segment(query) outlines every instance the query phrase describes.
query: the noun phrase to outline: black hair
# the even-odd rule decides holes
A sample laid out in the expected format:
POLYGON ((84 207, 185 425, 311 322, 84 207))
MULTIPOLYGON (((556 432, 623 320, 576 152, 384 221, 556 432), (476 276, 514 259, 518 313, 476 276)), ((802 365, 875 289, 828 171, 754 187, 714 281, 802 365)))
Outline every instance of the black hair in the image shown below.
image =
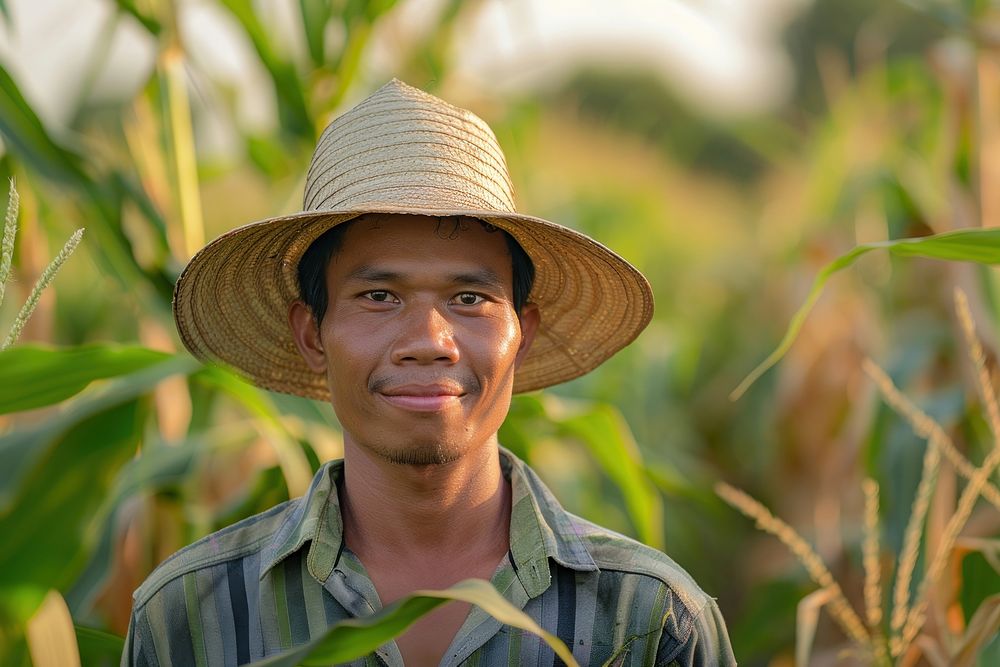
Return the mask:
MULTIPOLYGON (((300 260, 297 271, 300 296, 302 300, 309 308, 317 324, 322 321, 328 306, 328 296, 326 286, 326 270, 331 260, 342 246, 345 233, 355 221, 352 220, 333 227, 322 234, 310 245, 300 260)), ((519 315, 526 303, 534 282, 535 268, 530 258, 513 236, 504 230, 483 221, 477 220, 489 232, 500 232, 505 239, 512 262, 513 288, 513 306, 519 315)), ((460 223, 456 221, 455 234, 459 228, 460 223)))

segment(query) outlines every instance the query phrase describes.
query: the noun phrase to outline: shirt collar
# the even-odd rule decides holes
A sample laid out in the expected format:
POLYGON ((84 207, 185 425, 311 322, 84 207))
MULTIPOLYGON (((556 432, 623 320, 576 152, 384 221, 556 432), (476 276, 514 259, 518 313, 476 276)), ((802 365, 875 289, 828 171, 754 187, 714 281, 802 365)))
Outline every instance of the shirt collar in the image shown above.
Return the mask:
POLYGON ((262 553, 261 580, 275 565, 310 542, 307 558, 307 567, 312 577, 323 583, 333 570, 341 550, 343 531, 337 489, 343 475, 343 459, 338 459, 322 465, 315 475, 306 494, 293 502, 294 506, 262 553))
MULTIPOLYGON (((551 583, 549 558, 568 568, 581 571, 594 571, 598 569, 575 527, 575 523, 534 472, 511 452, 500 447, 501 470, 511 484, 510 560, 515 571, 529 597, 533 598, 545 591, 551 583)), ((282 560, 308 543, 307 570, 319 582, 325 582, 337 565, 343 546, 343 524, 336 490, 343 477, 343 460, 336 460, 323 465, 316 474, 307 492, 288 515, 262 554, 261 577, 282 560)))
POLYGON ((551 583, 551 574, 548 559, 552 559, 564 567, 580 571, 594 571, 598 569, 576 528, 576 524, 532 469, 508 450, 500 448, 500 460, 503 473, 511 482, 512 500, 510 531, 510 556, 516 573, 529 597, 533 598, 545 591, 551 583))

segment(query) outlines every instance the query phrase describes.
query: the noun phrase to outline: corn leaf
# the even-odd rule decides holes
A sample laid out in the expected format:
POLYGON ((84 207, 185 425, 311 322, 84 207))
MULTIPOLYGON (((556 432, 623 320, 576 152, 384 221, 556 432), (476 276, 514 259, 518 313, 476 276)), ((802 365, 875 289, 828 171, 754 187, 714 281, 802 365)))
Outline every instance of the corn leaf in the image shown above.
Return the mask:
POLYGON ((119 10, 135 18, 151 35, 158 36, 162 30, 162 24, 156 19, 143 13, 136 5, 135 0, 115 0, 119 10))
POLYGON ((124 638, 117 635, 87 627, 76 625, 75 631, 81 662, 88 667, 117 667, 125 647, 124 638))
POLYGON ((147 407, 144 401, 134 399, 117 404, 78 423, 70 424, 54 438, 37 442, 37 446, 43 453, 31 468, 19 477, 13 500, 0 515, 0 531, 5 537, 0 543, 0 590, 21 586, 59 589, 65 587, 77 574, 87 551, 87 536, 94 513, 100 505, 119 468, 133 456, 141 435, 147 407))
POLYGON ((956 541, 956 550, 968 552, 979 552, 996 573, 1000 574, 1000 540, 968 537, 969 538, 961 538, 956 541))
POLYGON ((381 16, 393 8, 396 4, 398 0, 348 0, 344 9, 344 15, 349 25, 360 19, 368 23, 373 23, 381 16))
POLYGON ((332 13, 331 0, 299 0, 300 11, 304 33, 313 64, 318 67, 322 67, 325 63, 325 34, 327 25, 332 13))
POLYGON ((281 126, 294 136, 311 142, 315 139, 313 125, 303 92, 304 86, 293 64, 279 55, 272 42, 268 31, 258 17, 250 0, 222 0, 222 4, 240 24, 253 45, 261 62, 272 78, 278 100, 278 109, 281 126))
POLYGON ((655 548, 663 549, 662 499, 657 490, 655 477, 645 466, 640 451, 628 426, 621 414, 613 405, 596 402, 580 402, 562 399, 551 395, 540 394, 515 397, 511 404, 511 409, 499 433, 500 441, 519 457, 530 460, 532 449, 545 439, 571 440, 585 448, 601 473, 609 479, 620 492, 637 538, 655 548))
MULTIPOLYGON (((918 651, 932 667, 955 667, 949 660, 939 641, 927 634, 920 634, 914 641, 913 646, 908 653, 912 654, 918 651)), ((903 664, 910 664, 908 661, 903 664)))
POLYGON ((334 625, 327 633, 313 641, 281 654, 253 663, 252 667, 293 667, 297 665, 320 665, 341 664, 368 654, 400 634, 416 620, 435 608, 451 600, 469 602, 479 607, 501 622, 533 633, 545 640, 567 666, 578 666, 569 650, 561 640, 544 630, 528 616, 511 604, 486 580, 468 579, 444 590, 429 590, 417 591, 370 617, 350 619, 334 625))
POLYGON ((84 389, 93 381, 128 374, 164 361, 172 355, 137 346, 93 345, 62 349, 26 345, 10 348, 0 353, 0 414, 32 409, 54 404, 71 397, 84 389))
POLYGON ((561 419, 556 416, 558 434, 571 437, 583 443, 602 469, 621 491, 640 540, 655 548, 663 549, 662 501, 644 468, 640 451, 624 419, 617 409, 609 405, 598 405, 580 414, 561 419))
MULTIPOLYGON (((0 520, 16 506, 16 499, 27 480, 36 476, 36 467, 47 461, 52 464, 52 449, 57 448, 65 437, 80 440, 72 431, 86 424, 96 415, 151 391, 161 379, 177 373, 191 373, 199 364, 189 356, 170 357, 161 363, 113 380, 99 392, 72 403, 57 416, 33 427, 8 433, 0 439, 0 460, 5 462, 0 468, 0 520)), ((80 445, 85 449, 99 450, 104 444, 105 438, 99 432, 91 434, 97 441, 93 443, 80 445)), ((0 553, 4 545, 0 544, 0 553)))
POLYGON ((956 667, 973 667, 976 662, 982 648, 1000 632, 1000 593, 987 597, 977 609, 969 623, 950 664, 956 667))
POLYGON ((22 95, 18 87, 6 69, 0 66, 0 130, 6 143, 19 155, 31 163, 34 168, 50 177, 60 181, 78 183, 86 178, 83 173, 79 156, 56 143, 48 133, 37 115, 22 95))
POLYGON ((78 667, 81 663, 73 622, 67 605, 58 591, 50 590, 46 596, 42 605, 27 623, 27 638, 32 661, 35 667, 78 667))
POLYGON ((894 254, 909 257, 920 257, 950 261, 965 261, 986 264, 1000 264, 1000 228, 981 229, 977 228, 960 230, 924 237, 902 239, 859 245, 830 263, 819 272, 805 301, 793 316, 784 336, 775 350, 748 375, 729 396, 733 400, 738 400, 756 380, 779 361, 793 344, 807 317, 832 275, 854 263, 857 259, 873 250, 885 249, 894 254))
MULTIPOLYGON (((84 206, 81 215, 88 220, 88 229, 95 235, 94 244, 101 249, 93 254, 109 275, 114 277, 130 292, 134 293, 149 285, 163 298, 149 300, 151 306, 160 306, 164 314, 168 309, 174 278, 159 270, 146 271, 137 261, 132 243, 122 226, 122 206, 127 199, 132 199, 149 218, 150 208, 122 176, 112 173, 103 181, 88 175, 78 154, 55 140, 25 99, 10 74, 0 65, 0 131, 10 152, 47 179, 71 186, 83 197, 84 206)), ((156 225, 156 216, 151 216, 161 247, 165 242, 165 227, 156 225)))
POLYGON ((279 461, 290 494, 294 497, 305 493, 312 479, 313 471, 303 450, 291 436, 280 418, 279 414, 266 392, 248 383, 233 373, 223 368, 214 366, 206 366, 193 377, 195 381, 222 391, 237 401, 253 415, 259 418, 259 429, 274 449, 279 461))
POLYGON ((118 512, 127 499, 135 497, 139 494, 157 491, 171 487, 179 487, 194 471, 200 457, 217 443, 198 438, 168 445, 145 443, 141 455, 133 458, 122 469, 115 481, 114 485, 95 514, 100 526, 98 537, 81 572, 65 595, 66 600, 75 617, 86 616, 113 570, 116 561, 114 553, 115 541, 118 529, 118 512))
POLYGON ((833 599, 833 594, 830 589, 824 588, 811 593, 801 600, 798 605, 796 619, 796 665, 808 665, 818 623, 819 613, 822 607, 833 599))

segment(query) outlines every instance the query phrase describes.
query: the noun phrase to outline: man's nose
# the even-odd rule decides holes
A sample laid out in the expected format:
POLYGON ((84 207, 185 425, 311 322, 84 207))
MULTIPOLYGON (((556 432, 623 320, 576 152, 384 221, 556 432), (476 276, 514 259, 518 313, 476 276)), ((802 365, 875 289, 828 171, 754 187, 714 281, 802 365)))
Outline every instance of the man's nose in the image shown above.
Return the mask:
POLYGON ((455 340, 453 327, 444 314, 435 306, 411 305, 401 322, 401 330, 395 341, 391 356, 394 363, 402 364, 409 363, 428 364, 437 362, 454 363, 459 360, 459 352, 455 340))

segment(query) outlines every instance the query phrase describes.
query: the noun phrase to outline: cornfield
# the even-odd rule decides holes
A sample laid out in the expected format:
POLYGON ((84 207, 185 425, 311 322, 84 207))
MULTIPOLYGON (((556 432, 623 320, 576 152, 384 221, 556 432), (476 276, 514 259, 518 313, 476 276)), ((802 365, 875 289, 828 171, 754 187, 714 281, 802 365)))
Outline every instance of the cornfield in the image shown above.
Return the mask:
MULTIPOLYGON (((491 124, 506 152, 521 210, 589 233, 639 267, 652 283, 658 310, 645 334, 599 369, 565 385, 515 398, 499 441, 533 466, 570 511, 668 552, 718 601, 743 665, 1000 665, 1000 410, 997 406, 1000 234, 1000 10, 989 0, 814 0, 792 8, 779 41, 795 77, 786 99, 766 110, 731 114, 698 106, 650 68, 582 60, 553 81, 517 93, 469 80, 455 45, 498 5, 484 0, 428 2, 418 22, 411 1, 314 0, 283 4, 292 27, 273 20, 274 6, 244 0, 118 0, 102 4, 105 38, 126 27, 152 54, 148 71, 110 97, 87 92, 108 65, 108 44, 82 55, 80 92, 60 120, 43 111, 30 80, 0 51, 0 201, 7 201, 0 270, 0 665, 117 665, 136 587, 166 556, 206 534, 302 493, 320 464, 342 454, 341 430, 330 406, 254 388, 226 369, 200 365, 178 343, 171 315, 172 286, 188 258, 207 241, 241 224, 297 210, 311 150, 326 123, 393 76, 477 112, 491 124), (232 76, 210 67, 195 40, 198 11, 211 13, 252 65, 232 76), (255 81, 271 122, 248 119, 241 78, 255 81)), ((500 615, 510 611, 473 581, 442 594, 430 592, 391 612, 409 617, 452 598, 471 599, 500 615)), ((308 647, 315 659, 341 660, 342 639, 308 647)), ((18 3, 0 2, 0 22, 17 35, 18 3)), ((299 664, 305 652, 270 664, 299 664)))

